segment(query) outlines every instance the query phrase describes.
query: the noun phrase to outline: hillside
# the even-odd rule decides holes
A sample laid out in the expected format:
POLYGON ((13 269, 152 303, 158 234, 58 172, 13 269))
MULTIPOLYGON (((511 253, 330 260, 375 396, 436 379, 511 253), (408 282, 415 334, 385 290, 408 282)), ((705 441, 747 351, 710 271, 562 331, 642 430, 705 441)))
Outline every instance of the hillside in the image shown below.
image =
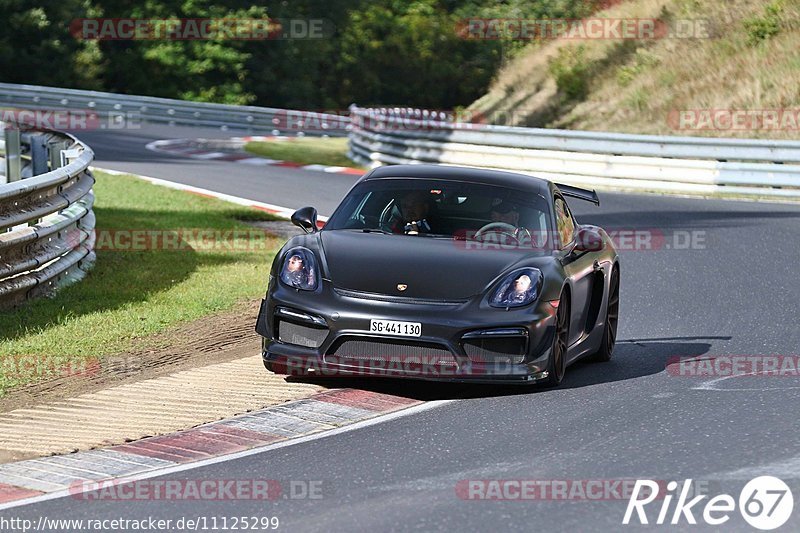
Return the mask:
POLYGON ((614 39, 564 39, 534 42, 500 71, 487 94, 470 106, 469 110, 493 123, 525 126, 663 134, 800 139, 800 3, 794 0, 630 0, 600 13, 600 17, 631 19, 658 19, 670 27, 694 25, 696 38, 614 39))

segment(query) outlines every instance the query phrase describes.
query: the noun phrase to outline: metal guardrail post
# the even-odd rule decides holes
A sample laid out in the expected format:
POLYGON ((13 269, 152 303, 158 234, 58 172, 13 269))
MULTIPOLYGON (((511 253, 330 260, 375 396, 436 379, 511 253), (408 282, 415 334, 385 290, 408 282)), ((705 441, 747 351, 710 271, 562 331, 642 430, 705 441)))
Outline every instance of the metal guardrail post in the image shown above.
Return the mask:
POLYGON ((21 150, 20 141, 20 130, 7 128, 4 131, 5 149, 6 153, 5 158, 5 176, 0 176, 0 183, 8 183, 18 181, 21 176, 21 167, 20 154, 21 150))
POLYGON ((66 149, 66 147, 59 152, 60 160, 60 166, 66 166, 72 160, 78 158, 81 154, 81 149, 66 149))
POLYGON ((42 135, 31 135, 30 140, 30 152, 32 176, 42 175, 48 172, 48 153, 47 138, 42 135))
POLYGON ((55 141, 48 143, 48 147, 50 169, 53 170, 65 165, 63 156, 62 155, 62 151, 67 150, 68 144, 63 141, 55 141))

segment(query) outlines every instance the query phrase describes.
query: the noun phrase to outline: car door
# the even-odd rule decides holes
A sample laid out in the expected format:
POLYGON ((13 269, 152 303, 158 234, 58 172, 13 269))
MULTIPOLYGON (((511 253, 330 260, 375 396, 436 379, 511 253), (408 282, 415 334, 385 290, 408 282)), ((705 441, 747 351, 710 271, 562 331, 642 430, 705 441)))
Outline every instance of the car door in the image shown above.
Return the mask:
POLYGON ((594 254, 584 251, 575 251, 578 226, 567 203, 561 195, 556 195, 554 199, 554 209, 557 229, 555 237, 559 241, 560 247, 558 254, 566 275, 570 282, 572 290, 571 297, 570 346, 579 341, 584 333, 589 312, 589 305, 595 268, 594 254))

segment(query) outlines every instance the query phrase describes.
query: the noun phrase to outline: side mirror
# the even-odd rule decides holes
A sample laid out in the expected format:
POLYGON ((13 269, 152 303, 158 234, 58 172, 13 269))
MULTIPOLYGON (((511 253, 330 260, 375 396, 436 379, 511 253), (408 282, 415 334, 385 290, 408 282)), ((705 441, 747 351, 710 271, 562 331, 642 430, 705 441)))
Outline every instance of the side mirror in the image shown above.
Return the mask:
POLYGON ((604 247, 603 239, 598 230, 592 227, 581 227, 576 234, 576 245, 573 251, 580 252, 596 252, 601 251, 604 247))
POLYGON ((312 207, 304 207, 292 213, 291 222, 302 229, 306 234, 315 233, 317 230, 317 218, 318 214, 316 209, 312 207))

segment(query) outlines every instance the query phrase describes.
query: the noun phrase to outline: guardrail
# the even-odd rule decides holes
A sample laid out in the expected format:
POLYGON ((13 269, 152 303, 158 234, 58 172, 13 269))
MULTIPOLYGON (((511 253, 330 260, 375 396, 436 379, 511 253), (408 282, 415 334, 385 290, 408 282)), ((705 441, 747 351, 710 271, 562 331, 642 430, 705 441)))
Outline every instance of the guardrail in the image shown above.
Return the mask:
POLYGON ((563 183, 613 190, 638 190, 759 197, 800 198, 800 142, 657 136, 513 127, 451 122, 451 116, 408 108, 367 109, 351 106, 350 156, 359 163, 369 165, 416 163, 436 163, 500 169, 532 174, 563 183))
POLYGON ((56 132, 33 132, 20 134, 18 130, 4 129, 5 171, 0 178, 0 308, 11 307, 37 297, 50 295, 59 288, 83 278, 95 261, 94 244, 95 217, 92 208, 94 200, 93 190, 94 180, 88 168, 95 156, 90 148, 70 135, 56 132))
POLYGON ((66 110, 88 114, 95 113, 104 119, 93 127, 107 129, 121 129, 141 121, 177 125, 200 126, 237 130, 252 133, 275 134, 292 131, 340 136, 346 136, 350 118, 344 115, 248 106, 240 106, 186 101, 172 99, 27 85, 0 83, 0 107, 13 107, 25 110, 66 110))

